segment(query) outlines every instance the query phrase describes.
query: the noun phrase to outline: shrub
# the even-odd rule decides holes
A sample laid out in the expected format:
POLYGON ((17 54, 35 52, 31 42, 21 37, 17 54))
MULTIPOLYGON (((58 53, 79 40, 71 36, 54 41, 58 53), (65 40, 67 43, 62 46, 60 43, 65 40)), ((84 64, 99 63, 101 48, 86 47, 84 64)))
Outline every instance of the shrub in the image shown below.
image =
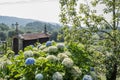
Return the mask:
POLYGON ((70 68, 72 67, 74 62, 73 61, 73 60, 69 58, 65 58, 62 62, 62 63, 65 67, 70 68))
POLYGON ((58 50, 56 46, 51 46, 48 48, 48 52, 52 54, 56 54, 58 50))
POLYGON ((63 43, 58 43, 57 46, 58 50, 63 51, 64 51, 65 46, 64 45, 63 43))
POLYGON ((26 58, 31 57, 33 57, 33 53, 30 49, 29 51, 25 51, 24 54, 25 59, 26 58))

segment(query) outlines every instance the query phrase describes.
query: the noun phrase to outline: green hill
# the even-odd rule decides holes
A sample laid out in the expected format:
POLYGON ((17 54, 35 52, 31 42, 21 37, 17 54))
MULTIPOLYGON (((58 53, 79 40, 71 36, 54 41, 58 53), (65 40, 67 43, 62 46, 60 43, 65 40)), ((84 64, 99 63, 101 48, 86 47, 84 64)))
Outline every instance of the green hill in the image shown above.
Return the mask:
POLYGON ((21 26, 25 26, 26 24, 30 22, 37 21, 37 20, 30 19, 20 18, 7 16, 0 16, 0 23, 4 23, 10 26, 12 25, 10 24, 15 24, 13 23, 18 22, 21 26))
POLYGON ((43 31, 45 26, 46 26, 48 32, 59 31, 61 27, 60 24, 55 23, 51 23, 39 21, 34 21, 36 22, 32 22, 27 24, 26 23, 25 30, 29 31, 40 32, 42 32, 43 31))

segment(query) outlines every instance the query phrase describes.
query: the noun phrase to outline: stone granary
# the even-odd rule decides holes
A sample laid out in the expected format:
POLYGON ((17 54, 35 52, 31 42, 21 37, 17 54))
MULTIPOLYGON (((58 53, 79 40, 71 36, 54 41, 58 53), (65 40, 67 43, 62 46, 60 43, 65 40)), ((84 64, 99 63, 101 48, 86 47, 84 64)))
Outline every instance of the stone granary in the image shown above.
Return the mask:
POLYGON ((18 23, 14 24, 16 25, 16 36, 13 37, 13 50, 15 53, 16 54, 17 54, 19 50, 23 50, 26 46, 33 45, 37 42, 43 43, 49 40, 50 35, 48 34, 47 33, 46 27, 45 25, 44 32, 45 33, 33 33, 19 34, 18 31, 18 23))

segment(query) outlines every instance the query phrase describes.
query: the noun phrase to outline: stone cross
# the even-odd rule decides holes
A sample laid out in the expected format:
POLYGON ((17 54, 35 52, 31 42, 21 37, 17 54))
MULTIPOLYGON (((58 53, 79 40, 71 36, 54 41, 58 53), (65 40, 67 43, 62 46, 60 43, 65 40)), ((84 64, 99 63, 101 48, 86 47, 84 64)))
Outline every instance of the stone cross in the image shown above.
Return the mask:
POLYGON ((44 28, 44 33, 47 34, 46 24, 44 28))
POLYGON ((18 35, 19 34, 18 29, 18 25, 19 25, 16 21, 15 27, 16 25, 16 35, 18 35))

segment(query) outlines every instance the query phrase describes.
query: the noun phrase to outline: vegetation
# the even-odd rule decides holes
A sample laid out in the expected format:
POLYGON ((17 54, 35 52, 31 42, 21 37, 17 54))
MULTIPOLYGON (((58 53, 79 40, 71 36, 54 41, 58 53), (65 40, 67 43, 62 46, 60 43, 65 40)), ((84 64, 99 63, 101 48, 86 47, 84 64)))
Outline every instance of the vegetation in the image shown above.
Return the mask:
POLYGON ((47 33, 52 34, 52 35, 51 39, 56 41, 57 40, 56 37, 57 39, 57 34, 58 32, 61 28, 60 24, 55 23, 51 23, 47 22, 39 21, 28 19, 20 18, 12 17, 4 16, 0 16, 0 19, 2 19, 0 22, 1 22, 0 25, 0 40, 4 41, 5 40, 11 38, 16 35, 15 28, 16 30, 16 25, 13 23, 18 22, 19 26, 18 24, 19 33, 21 34, 26 33, 36 33, 41 32, 41 34, 44 30, 45 25, 47 29, 47 33))
MULTIPOLYGON (((50 39, 51 40, 59 41, 57 39, 57 35, 60 34, 58 37, 61 40, 65 42, 63 43, 57 43, 53 41, 49 41, 43 44, 37 43, 34 45, 28 46, 23 50, 25 51, 20 50, 18 54, 16 56, 12 50, 6 47, 9 44, 5 43, 5 44, 1 46, 0 44, 0 49, 4 49, 4 55, 0 55, 0 78, 9 80, 13 79, 18 80, 83 80, 104 80, 103 75, 105 76, 106 80, 118 80, 116 79, 120 77, 120 44, 120 33, 119 29, 120 21, 120 10, 119 6, 120 4, 120 0, 95 0, 89 1, 85 0, 84 3, 80 3, 79 0, 60 0, 61 10, 60 16, 60 20, 63 26, 62 30, 61 31, 57 30, 60 29, 60 26, 56 24, 52 24, 40 22, 36 21, 37 22, 32 22, 27 24, 26 27, 22 27, 21 30, 23 30, 29 33, 34 32, 40 32, 36 30, 38 29, 43 30, 45 26, 46 26, 48 30, 53 31, 53 33, 50 39), (98 14, 97 6, 103 6, 102 14, 98 14), (105 18, 105 15, 109 15, 112 16, 109 20, 105 18), (33 32, 32 29, 36 29, 33 32)), ((5 35, 3 31, 8 31, 9 35, 9 36, 13 36, 15 32, 4 27, 2 26, 8 26, 2 24, 1 23, 2 27, 0 27, 1 31, 1 36, 5 35)))
MULTIPOLYGON (((97 67, 99 64, 99 70, 101 67, 103 71, 99 71, 105 73, 106 73, 106 80, 116 80, 116 76, 117 78, 119 75, 119 69, 120 62, 119 58, 120 54, 119 44, 120 38, 119 33, 120 35, 118 28, 120 20, 119 13, 120 15, 120 7, 119 9, 120 0, 92 0, 92 2, 87 2, 79 4, 78 0, 60 0, 61 6, 61 15, 60 13, 61 21, 64 26, 64 30, 63 28, 65 40, 68 43, 66 44, 70 44, 74 42, 79 43, 81 43, 85 45, 87 51, 91 51, 90 48, 93 47, 94 47, 94 51, 92 53, 97 51, 98 53, 102 55, 101 58, 96 58, 92 58, 95 59, 94 66, 97 67), (104 6, 103 9, 103 14, 99 15, 98 13, 97 15, 97 10, 94 9, 96 8, 90 8, 92 7, 90 6, 95 7, 99 5, 104 6), (110 21, 109 21, 103 16, 110 14, 111 14, 112 17, 110 21), (79 6, 79 10, 78 11, 77 6, 79 6), (72 25, 69 29, 69 26, 68 25, 72 25), (97 62, 101 62, 100 63, 96 64, 97 62), (100 59, 101 59, 103 60, 101 61, 100 59), (98 46, 97 48, 95 47, 98 46), (98 36, 95 36, 96 35, 98 36)), ((94 56, 96 56, 95 54, 94 56)))
POLYGON ((59 31, 61 27, 59 24, 55 23, 50 23, 39 21, 34 21, 36 22, 32 22, 27 24, 26 25, 23 29, 28 30, 26 31, 36 32, 40 32, 44 31, 44 27, 46 26, 48 32, 52 33, 54 31, 59 31))
POLYGON ((6 79, 25 80, 80 80, 82 78, 81 75, 82 74, 81 69, 77 66, 73 60, 71 52, 68 51, 68 50, 63 43, 55 43, 54 41, 50 41, 45 44, 40 44, 32 46, 28 46, 23 50, 25 51, 20 51, 18 55, 14 55, 14 52, 10 50, 7 51, 6 55, 0 58, 1 62, 0 63, 0 78, 2 79, 6 79))

